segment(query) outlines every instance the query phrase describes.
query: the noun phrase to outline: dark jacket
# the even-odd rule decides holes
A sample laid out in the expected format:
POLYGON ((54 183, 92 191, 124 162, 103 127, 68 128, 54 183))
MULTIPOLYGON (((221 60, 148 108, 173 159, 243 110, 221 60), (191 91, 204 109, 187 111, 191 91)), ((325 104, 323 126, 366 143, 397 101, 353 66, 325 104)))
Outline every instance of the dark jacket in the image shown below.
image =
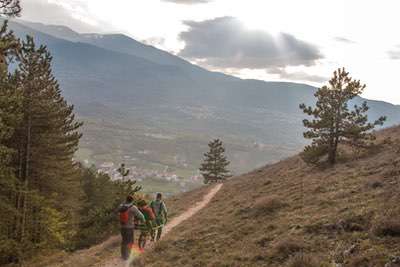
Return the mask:
POLYGON ((121 212, 125 212, 127 211, 128 216, 128 220, 125 224, 121 222, 121 228, 129 228, 133 229, 135 226, 135 219, 137 219, 143 222, 145 222, 145 218, 144 216, 134 204, 130 203, 125 203, 121 204, 118 211, 121 213, 121 212))

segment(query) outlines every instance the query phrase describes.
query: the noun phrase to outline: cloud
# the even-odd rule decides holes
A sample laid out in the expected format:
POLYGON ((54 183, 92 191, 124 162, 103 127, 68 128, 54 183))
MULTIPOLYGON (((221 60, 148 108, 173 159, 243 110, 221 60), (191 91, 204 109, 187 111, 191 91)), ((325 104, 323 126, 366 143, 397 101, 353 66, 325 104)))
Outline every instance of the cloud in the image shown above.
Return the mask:
POLYGON ((297 66, 303 65, 308 66, 314 65, 323 56, 317 47, 309 43, 298 39, 292 35, 285 33, 279 33, 276 36, 264 31, 247 29, 238 19, 231 17, 222 17, 199 22, 189 21, 183 23, 189 27, 187 31, 180 33, 179 38, 187 44, 179 53, 180 56, 190 59, 204 66, 223 68, 237 68, 262 69, 274 67, 297 66))
POLYGON ((43 0, 23 0, 22 3, 22 19, 27 21, 40 22, 45 24, 60 25, 66 25, 76 31, 81 32, 99 32, 109 25, 97 21, 99 20, 93 18, 88 12, 87 2, 82 0, 55 1, 43 0), (98 26, 102 23, 102 27, 98 26))
POLYGON ((202 4, 211 2, 214 0, 162 0, 163 2, 167 2, 179 4, 191 5, 194 4, 202 4))
POLYGON ((142 40, 142 43, 153 46, 158 47, 163 47, 165 44, 165 40, 166 42, 165 38, 161 37, 152 37, 142 40))
POLYGON ((303 71, 287 72, 287 70, 283 68, 271 68, 273 69, 268 69, 267 72, 271 74, 277 74, 282 79, 297 81, 306 81, 310 82, 321 83, 325 82, 330 79, 329 78, 317 75, 315 75, 309 74, 303 71))
POLYGON ((334 37, 334 40, 338 42, 349 44, 355 44, 356 42, 347 38, 338 36, 339 37, 334 37))
POLYGON ((394 47, 396 48, 387 52, 390 59, 395 60, 400 60, 400 45, 398 45, 394 47))

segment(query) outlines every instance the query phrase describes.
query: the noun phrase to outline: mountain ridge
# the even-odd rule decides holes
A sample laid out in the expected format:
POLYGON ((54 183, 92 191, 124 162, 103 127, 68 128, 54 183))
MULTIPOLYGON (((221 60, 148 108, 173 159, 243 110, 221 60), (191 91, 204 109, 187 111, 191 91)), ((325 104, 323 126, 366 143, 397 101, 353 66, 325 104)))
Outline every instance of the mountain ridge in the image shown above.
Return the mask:
MULTIPOLYGON (((300 103, 313 104, 315 88, 307 84, 284 82, 270 82, 252 79, 243 79, 216 72, 211 72, 166 52, 143 44, 129 37, 113 34, 111 38, 100 38, 73 42, 59 37, 82 39, 80 35, 70 31, 65 27, 51 26, 48 31, 45 25, 31 24, 41 27, 41 31, 34 29, 15 21, 10 21, 10 27, 21 38, 28 34, 34 35, 37 42, 47 45, 53 57, 53 70, 68 101, 74 104, 79 117, 86 123, 83 129, 84 136, 81 143, 82 153, 78 152, 77 159, 100 165, 105 162, 122 162, 129 158, 127 164, 131 167, 135 166, 145 170, 168 170, 182 177, 197 175, 197 169, 209 140, 216 137, 222 138, 226 144, 228 157, 232 162, 234 173, 242 173, 289 156, 299 151, 307 142, 302 137, 302 114, 298 107, 300 103), (56 31, 57 37, 42 32, 56 31), (170 141, 158 137, 167 135, 170 141), (125 42, 118 42, 119 38, 123 38, 125 42), (98 43, 103 39, 107 42, 98 43), (141 153, 148 150, 148 154, 141 153)), ((392 104, 379 101, 369 101, 370 109, 369 114, 371 119, 375 119, 382 115, 388 115, 387 127, 400 122, 400 107, 392 104)), ((360 104, 365 99, 357 98, 353 103, 360 104)))

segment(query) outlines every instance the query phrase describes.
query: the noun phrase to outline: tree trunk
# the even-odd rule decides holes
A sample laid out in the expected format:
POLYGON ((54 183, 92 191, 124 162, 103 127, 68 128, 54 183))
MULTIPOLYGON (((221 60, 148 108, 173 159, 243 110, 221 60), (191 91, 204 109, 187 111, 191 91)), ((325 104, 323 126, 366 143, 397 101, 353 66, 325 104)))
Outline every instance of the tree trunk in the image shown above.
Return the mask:
POLYGON ((27 198, 29 182, 28 176, 29 177, 30 160, 31 140, 31 134, 32 120, 30 112, 30 108, 28 108, 28 114, 27 137, 25 163, 24 183, 23 187, 24 193, 23 192, 22 211, 21 233, 21 241, 24 239, 25 235, 26 218, 27 210, 27 198))
POLYGON ((339 145, 340 132, 339 134, 341 123, 341 115, 342 101, 343 103, 341 96, 339 96, 338 104, 336 114, 334 125, 334 132, 332 140, 333 140, 333 145, 330 150, 331 153, 330 154, 328 160, 331 165, 334 165, 336 162, 338 143, 339 145))
MULTIPOLYGON (((14 238, 17 239, 20 237, 20 220, 21 222, 20 214, 22 198, 22 192, 21 188, 19 184, 17 184, 17 188, 15 202, 15 206, 17 213, 14 220, 15 221, 14 226, 14 238)), ((18 176, 17 174, 18 181, 22 181, 22 170, 23 166, 22 153, 21 145, 20 144, 18 151, 18 176)))

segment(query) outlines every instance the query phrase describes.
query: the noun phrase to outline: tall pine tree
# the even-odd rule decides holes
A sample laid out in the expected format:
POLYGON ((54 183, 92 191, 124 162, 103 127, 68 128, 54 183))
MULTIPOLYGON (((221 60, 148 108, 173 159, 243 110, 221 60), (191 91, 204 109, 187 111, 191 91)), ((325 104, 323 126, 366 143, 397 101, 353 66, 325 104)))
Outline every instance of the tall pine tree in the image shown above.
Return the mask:
POLYGON ((11 61, 14 61, 18 52, 19 45, 18 41, 12 33, 7 30, 7 23, 4 23, 0 31, 0 53, 1 57, 0 64, 0 265, 18 257, 18 247, 15 241, 15 228, 14 224, 15 220, 18 216, 18 211, 15 206, 17 195, 18 181, 15 176, 11 164, 12 155, 15 151, 10 147, 7 144, 21 120, 21 98, 17 89, 17 80, 15 74, 10 74, 8 68, 11 61))
POLYGON ((204 178, 204 182, 205 184, 222 181, 231 176, 229 171, 227 168, 230 163, 224 154, 225 153, 225 149, 221 140, 215 139, 208 144, 209 148, 209 152, 204 154, 204 161, 201 165, 200 170, 204 178))
POLYGON ((20 215, 15 223, 18 242, 29 247, 41 247, 62 245, 67 240, 69 235, 74 235, 73 231, 79 222, 77 209, 81 193, 79 173, 72 158, 76 150, 81 136, 78 130, 81 124, 74 119, 73 106, 69 106, 63 98, 58 83, 51 72, 51 57, 45 46, 36 47, 32 38, 27 36, 27 40, 23 42, 19 57, 20 62, 18 68, 18 84, 22 99, 22 122, 15 132, 10 144, 17 152, 14 158, 14 168, 21 186, 17 197, 16 206, 20 215))
POLYGON ((312 120, 305 119, 303 122, 304 126, 310 130, 304 132, 304 137, 308 139, 312 139, 312 145, 306 146, 302 155, 305 161, 311 163, 318 163, 323 157, 327 156, 327 161, 332 165, 336 163, 339 144, 347 143, 356 146, 365 146, 367 141, 373 139, 372 135, 369 131, 378 125, 382 125, 386 118, 382 117, 372 123, 368 123, 368 118, 366 113, 368 109, 366 101, 360 107, 355 105, 354 110, 349 110, 348 105, 349 101, 360 95, 366 87, 359 80, 355 80, 350 77, 348 72, 343 68, 335 71, 332 78, 329 82, 329 86, 324 86, 317 90, 315 94, 317 101, 315 107, 307 106, 301 103, 300 107, 306 115, 313 116, 312 120))

